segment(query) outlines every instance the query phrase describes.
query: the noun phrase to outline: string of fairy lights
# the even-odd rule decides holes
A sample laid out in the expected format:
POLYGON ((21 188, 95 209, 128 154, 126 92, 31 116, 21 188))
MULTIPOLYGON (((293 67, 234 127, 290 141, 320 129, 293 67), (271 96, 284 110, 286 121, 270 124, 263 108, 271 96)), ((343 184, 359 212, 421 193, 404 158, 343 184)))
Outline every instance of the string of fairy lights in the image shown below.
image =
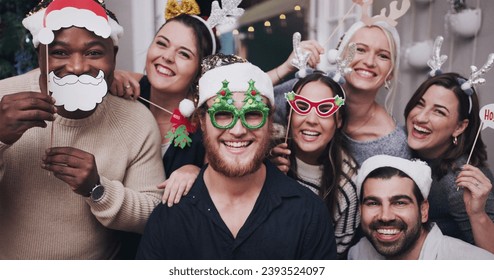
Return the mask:
MULTIPOLYGON (((278 17, 280 27, 286 27, 287 25, 287 14, 285 13, 280 13, 278 17)), ((270 20, 265 20, 263 26, 264 26, 264 30, 267 34, 271 34, 273 32, 272 28, 273 24, 270 20)), ((293 8, 296 17, 303 17, 303 10, 301 6, 296 4, 293 8)), ((253 39, 254 35, 254 33, 256 30, 254 26, 253 25, 249 25, 246 30, 247 30, 247 38, 252 39, 253 39)), ((240 33, 239 29, 234 29, 232 32, 233 35, 239 35, 240 33)))

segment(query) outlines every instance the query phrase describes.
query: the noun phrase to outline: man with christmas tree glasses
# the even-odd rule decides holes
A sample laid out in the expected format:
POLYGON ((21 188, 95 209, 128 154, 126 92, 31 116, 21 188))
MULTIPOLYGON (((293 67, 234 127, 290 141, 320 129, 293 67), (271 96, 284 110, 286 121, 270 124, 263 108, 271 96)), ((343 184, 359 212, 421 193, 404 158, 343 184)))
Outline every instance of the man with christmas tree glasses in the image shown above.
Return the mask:
POLYGON ((319 198, 282 173, 266 159, 272 126, 273 87, 268 75, 257 67, 238 57, 218 54, 206 58, 203 62, 203 74, 199 82, 198 114, 203 132, 208 164, 204 166, 188 194, 175 207, 158 206, 150 217, 138 251, 137 259, 336 259, 336 248, 333 230, 327 209, 319 198))

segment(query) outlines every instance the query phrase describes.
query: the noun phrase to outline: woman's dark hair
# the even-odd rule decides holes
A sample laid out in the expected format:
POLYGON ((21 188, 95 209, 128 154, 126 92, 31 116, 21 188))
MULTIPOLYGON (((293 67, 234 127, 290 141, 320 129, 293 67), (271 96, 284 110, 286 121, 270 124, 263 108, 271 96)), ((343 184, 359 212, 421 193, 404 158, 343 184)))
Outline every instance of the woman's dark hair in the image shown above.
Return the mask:
MULTIPOLYGON (((351 158, 342 135, 341 130, 337 128, 332 139, 329 142, 320 156, 317 160, 323 167, 322 177, 319 188, 319 195, 325 202, 333 218, 337 210, 340 182, 345 180, 351 181, 350 176, 355 170, 350 170, 349 174, 343 171, 344 161, 351 158)), ((329 87, 335 96, 339 94, 340 98, 345 96, 341 86, 323 72, 316 71, 301 79, 294 85, 293 89, 297 94, 302 90, 304 86, 311 82, 320 81, 329 87)), ((288 175, 293 178, 298 178, 296 160, 295 161, 296 153, 292 152, 290 155, 290 161, 291 165, 288 175)), ((340 118, 342 127, 345 125, 345 106, 341 106, 337 113, 332 116, 337 120, 340 118)), ((295 143, 290 140, 288 144, 290 150, 295 152, 295 143)), ((287 110, 290 111, 290 106, 287 106, 287 110)), ((291 116, 288 111, 287 116, 291 116)), ((349 166, 353 166, 349 161, 349 166)))
MULTIPOLYGON (((481 123, 479 115, 479 104, 478 97, 474 88, 472 86, 471 104, 472 108, 469 114, 469 108, 470 104, 469 97, 461 88, 461 84, 467 79, 456 73, 444 73, 428 79, 420 85, 406 106, 404 114, 406 120, 411 111, 420 101, 427 90, 433 85, 441 86, 452 91, 455 95, 459 102, 458 115, 459 115, 458 122, 468 119, 469 123, 464 132, 457 137, 458 141, 457 146, 451 143, 446 151, 440 157, 439 170, 434 170, 435 175, 440 178, 447 173, 449 169, 453 170, 460 167, 454 164, 455 160, 464 155, 469 154, 475 141, 476 135, 481 123)), ((478 139, 471 157, 470 164, 479 167, 484 167, 487 158, 486 148, 479 134, 478 139)))
MULTIPOLYGON (((196 89, 197 83, 200 77, 201 71, 201 63, 203 59, 207 56, 212 54, 212 50, 213 46, 211 35, 208 29, 204 23, 197 18, 186 14, 182 14, 178 16, 168 20, 161 26, 156 34, 167 24, 171 22, 179 22, 192 29, 197 42, 198 58, 198 64, 196 74, 189 88, 189 94, 195 94, 197 90, 196 89)), ((215 36, 216 45, 219 45, 217 38, 215 36)))

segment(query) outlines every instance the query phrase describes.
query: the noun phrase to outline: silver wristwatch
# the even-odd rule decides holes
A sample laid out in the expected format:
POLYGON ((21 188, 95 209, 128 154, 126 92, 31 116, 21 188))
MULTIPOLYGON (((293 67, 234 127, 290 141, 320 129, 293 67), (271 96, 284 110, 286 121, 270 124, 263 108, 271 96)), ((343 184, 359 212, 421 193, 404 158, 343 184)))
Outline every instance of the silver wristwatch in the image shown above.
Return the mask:
POLYGON ((105 189, 103 185, 99 184, 96 184, 93 188, 90 193, 90 198, 91 198, 93 202, 97 202, 101 200, 103 198, 105 189))

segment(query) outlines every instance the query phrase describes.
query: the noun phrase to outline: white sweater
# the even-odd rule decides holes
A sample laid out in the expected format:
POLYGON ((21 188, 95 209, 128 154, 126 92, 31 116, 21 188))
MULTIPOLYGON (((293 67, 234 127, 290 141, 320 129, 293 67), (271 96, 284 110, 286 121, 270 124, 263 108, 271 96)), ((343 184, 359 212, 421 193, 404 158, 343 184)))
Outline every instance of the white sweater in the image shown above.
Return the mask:
MULTIPOLYGON (((85 151, 94 155, 101 180, 101 184, 105 186, 105 193, 102 200, 97 202, 74 193, 68 185, 40 167, 45 150, 50 147, 51 122, 47 128, 31 128, 12 146, 0 142, 0 259, 106 259, 114 256, 120 245, 113 229, 137 232, 143 232, 148 217, 161 198, 161 191, 156 189, 156 185, 164 180, 164 172, 160 152, 160 137, 156 123, 152 115, 142 104, 107 95, 92 115, 84 119, 74 120, 58 116, 54 123, 54 146, 71 146, 85 151)), ((40 91, 38 83, 39 71, 35 70, 23 75, 0 81, 0 98, 7 94, 23 91, 40 91)))

